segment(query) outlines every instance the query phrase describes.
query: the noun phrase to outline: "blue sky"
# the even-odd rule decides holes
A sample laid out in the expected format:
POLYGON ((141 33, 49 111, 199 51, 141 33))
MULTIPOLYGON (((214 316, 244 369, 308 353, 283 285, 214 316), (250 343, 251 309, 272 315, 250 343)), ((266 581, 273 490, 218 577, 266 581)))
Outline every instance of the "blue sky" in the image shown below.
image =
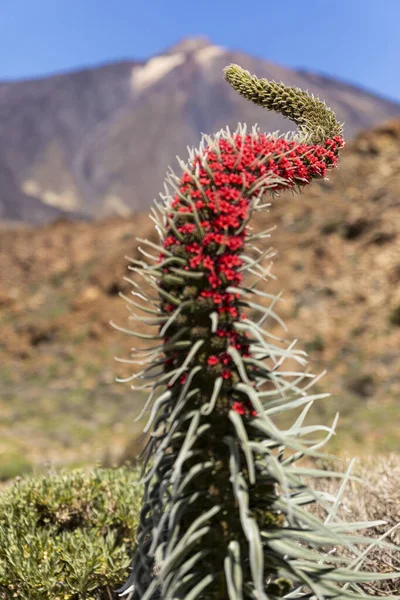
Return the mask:
POLYGON ((0 0, 0 80, 31 77, 127 58, 145 59, 188 36, 206 35, 213 42, 229 48, 239 49, 256 56, 288 66, 305 68, 353 82, 387 97, 400 101, 400 0, 134 0, 0 0))

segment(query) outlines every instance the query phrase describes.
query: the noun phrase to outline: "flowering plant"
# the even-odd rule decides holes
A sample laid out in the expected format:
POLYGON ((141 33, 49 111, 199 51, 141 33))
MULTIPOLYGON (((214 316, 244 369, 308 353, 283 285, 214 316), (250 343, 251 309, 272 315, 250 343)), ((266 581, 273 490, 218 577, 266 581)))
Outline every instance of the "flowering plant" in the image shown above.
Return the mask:
POLYGON ((146 294, 135 280, 132 297, 125 297, 133 317, 157 328, 154 336, 131 331, 132 335, 155 340, 155 345, 135 354, 131 362, 146 367, 132 377, 146 381, 138 389, 152 388, 143 412, 151 410, 145 431, 152 431, 145 453, 144 476, 145 491, 131 576, 122 593, 133 599, 231 600, 297 598, 364 598, 359 582, 394 576, 365 573, 359 570, 364 554, 358 546, 373 543, 367 538, 353 533, 368 523, 342 524, 336 519, 340 498, 331 498, 307 485, 303 477, 350 476, 296 465, 302 457, 319 457, 324 440, 308 437, 321 432, 332 435, 334 427, 303 425, 312 403, 328 394, 310 394, 310 387, 318 379, 302 368, 306 363, 305 354, 272 335, 263 325, 268 317, 283 324, 273 309, 277 298, 260 290, 256 283, 270 276, 262 263, 272 255, 256 246, 270 231, 253 233, 248 224, 252 217, 269 206, 264 199, 288 188, 298 190, 337 165, 339 151, 343 146, 342 127, 324 103, 302 91, 252 76, 234 64, 225 69, 226 80, 243 96, 296 122, 300 134, 280 138, 240 125, 234 133, 224 129, 212 138, 204 136, 198 151, 190 151, 189 164, 180 161, 183 175, 168 174, 166 192, 152 214, 160 239, 159 245, 141 239, 143 256, 151 262, 133 260, 130 268, 151 290, 146 294), (280 430, 273 421, 274 415, 301 408, 300 415, 288 430, 280 430), (325 521, 320 520, 304 507, 315 502, 328 512, 325 521), (336 555, 335 548, 340 545, 354 553, 351 558, 336 555), (300 366, 286 372, 282 367, 288 358, 300 366), (246 316, 249 311, 260 314, 256 321, 246 316), (245 275, 251 274, 253 282, 246 286, 245 275), (271 300, 268 309, 261 303, 271 300))

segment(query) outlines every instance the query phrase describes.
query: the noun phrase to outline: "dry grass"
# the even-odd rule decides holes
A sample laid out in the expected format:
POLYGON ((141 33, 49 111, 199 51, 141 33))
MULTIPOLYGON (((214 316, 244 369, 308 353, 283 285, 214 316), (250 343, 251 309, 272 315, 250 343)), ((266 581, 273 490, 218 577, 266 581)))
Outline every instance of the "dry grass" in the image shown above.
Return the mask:
MULTIPOLYGON (((387 524, 368 530, 368 534, 378 538, 393 528, 387 539, 400 546, 400 454, 390 454, 373 458, 365 459, 359 464, 355 464, 352 473, 362 479, 363 483, 350 481, 344 494, 340 517, 347 521, 370 521, 383 520, 387 524)), ((371 551, 363 563, 363 569, 380 573, 394 571, 400 572, 400 552, 392 552, 382 548, 371 551)), ((362 586, 365 591, 378 597, 400 594, 400 580, 389 580, 362 586)), ((337 493, 341 482, 328 478, 321 480, 319 489, 333 494, 337 493)), ((351 461, 343 461, 344 465, 339 469, 344 471, 351 461)), ((339 468, 335 460, 335 468, 339 468)), ((325 464, 324 468, 330 467, 325 464)))

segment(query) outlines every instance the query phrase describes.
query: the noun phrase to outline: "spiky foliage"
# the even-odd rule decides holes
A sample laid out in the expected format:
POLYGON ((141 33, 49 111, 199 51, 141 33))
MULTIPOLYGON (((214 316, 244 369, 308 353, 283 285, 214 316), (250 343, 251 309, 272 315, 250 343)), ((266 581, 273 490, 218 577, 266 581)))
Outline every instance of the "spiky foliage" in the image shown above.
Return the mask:
POLYGON ((312 145, 308 136, 281 139, 239 126, 236 132, 220 131, 214 138, 204 137, 198 151, 190 151, 189 164, 181 163, 182 177, 169 173, 162 201, 152 213, 160 239, 160 245, 140 240, 148 248, 140 250, 151 263, 133 260, 130 268, 151 290, 145 294, 135 280, 132 298, 126 298, 133 317, 158 328, 154 336, 131 331, 132 335, 155 340, 155 344, 133 358, 132 363, 149 365, 129 379, 144 379, 139 389, 152 388, 144 410, 152 410, 145 431, 153 431, 145 454, 144 497, 131 578, 124 589, 129 598, 142 599, 229 600, 297 598, 365 598, 356 583, 377 577, 358 571, 364 556, 355 544, 371 544, 371 539, 353 534, 366 523, 340 525, 336 520, 338 502, 307 486, 302 477, 327 476, 327 472, 295 465, 300 458, 318 456, 322 440, 313 438, 320 432, 329 437, 334 428, 303 425, 312 402, 325 396, 309 393, 316 378, 305 369, 305 354, 270 334, 263 324, 268 317, 281 322, 273 307, 278 299, 259 290, 256 283, 270 276, 262 264, 272 253, 257 248, 257 241, 269 236, 269 232, 253 233, 249 225, 250 218, 269 206, 262 199, 287 188, 298 189, 336 165, 339 150, 343 145, 339 126, 325 105, 296 90, 250 77, 235 65, 226 70, 228 82, 251 99, 262 98, 263 106, 276 109, 305 127, 309 125, 327 137, 312 145), (302 407, 303 411, 288 430, 279 430, 273 420, 274 415, 302 407), (330 512, 323 522, 304 508, 315 501, 330 512), (330 551, 339 544, 354 551, 354 559, 340 558, 330 551), (259 313, 258 321, 247 318, 246 310, 259 313), (247 286, 242 281, 246 272, 253 278, 247 286), (287 358, 299 367, 283 368, 287 358), (266 298, 272 302, 267 310, 261 303, 266 298))

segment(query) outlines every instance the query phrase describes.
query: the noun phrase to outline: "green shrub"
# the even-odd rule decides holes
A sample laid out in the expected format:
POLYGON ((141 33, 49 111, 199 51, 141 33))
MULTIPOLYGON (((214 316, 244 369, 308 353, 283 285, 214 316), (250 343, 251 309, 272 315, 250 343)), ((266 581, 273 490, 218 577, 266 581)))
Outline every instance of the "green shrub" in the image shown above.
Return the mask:
POLYGON ((116 470, 97 469, 90 473, 79 471, 17 481, 0 495, 0 600, 19 598, 26 600, 109 600, 116 596, 112 593, 128 575, 130 559, 135 546, 135 533, 140 508, 141 488, 136 485, 138 478, 136 471, 124 467, 116 470))

